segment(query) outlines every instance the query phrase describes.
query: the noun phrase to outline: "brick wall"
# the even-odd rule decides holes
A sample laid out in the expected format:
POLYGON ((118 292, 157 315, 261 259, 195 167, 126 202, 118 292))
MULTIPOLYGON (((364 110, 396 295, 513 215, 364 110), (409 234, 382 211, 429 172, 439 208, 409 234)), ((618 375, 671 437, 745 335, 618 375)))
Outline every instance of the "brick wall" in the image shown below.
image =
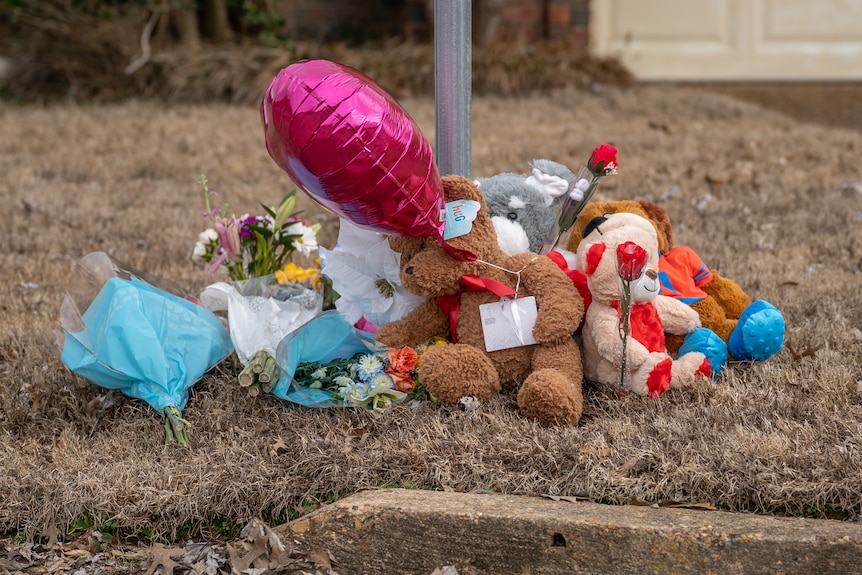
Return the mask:
MULTIPOLYGON (((288 36, 320 39, 371 40, 401 35, 414 40, 425 41, 431 38, 434 0, 287 0, 274 0, 273 4, 285 20, 285 32, 288 36)), ((473 0, 474 7, 473 16, 475 26, 491 26, 490 34, 483 34, 481 29, 474 30, 474 39, 482 39, 484 43, 501 42, 527 44, 543 39, 567 39, 585 47, 588 40, 589 0, 473 0)))

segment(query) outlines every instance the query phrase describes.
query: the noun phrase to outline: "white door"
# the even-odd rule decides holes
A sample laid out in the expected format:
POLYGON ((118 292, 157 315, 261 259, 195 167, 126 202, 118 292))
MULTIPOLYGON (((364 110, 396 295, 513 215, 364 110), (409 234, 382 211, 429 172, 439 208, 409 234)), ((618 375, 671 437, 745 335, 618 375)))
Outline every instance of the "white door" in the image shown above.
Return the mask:
POLYGON ((590 34, 592 51, 598 56, 616 56, 640 80, 862 80, 862 0, 591 0, 590 34))

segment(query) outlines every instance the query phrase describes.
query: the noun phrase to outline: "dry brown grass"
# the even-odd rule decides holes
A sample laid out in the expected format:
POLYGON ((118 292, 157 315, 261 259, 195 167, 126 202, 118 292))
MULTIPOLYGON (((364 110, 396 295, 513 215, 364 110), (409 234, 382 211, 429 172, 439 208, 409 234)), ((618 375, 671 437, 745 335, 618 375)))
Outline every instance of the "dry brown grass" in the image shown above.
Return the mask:
MULTIPOLYGON (((702 92, 656 87, 607 88, 599 92, 569 89, 518 98, 479 97, 474 100, 473 175, 525 170, 531 158, 547 157, 577 168, 600 141, 620 148, 621 174, 605 181, 599 191, 603 199, 644 197, 663 202, 675 223, 678 243, 693 246, 707 262, 786 313, 787 347, 765 364, 733 365, 720 379, 691 392, 671 392, 658 399, 618 396, 587 385, 585 414, 578 427, 545 429, 519 417, 511 392, 472 412, 434 405, 400 406, 380 417, 352 410, 311 411, 271 397, 252 398, 239 391, 230 375, 216 370, 195 386, 184 416, 192 422, 192 450, 164 449, 161 417, 138 400, 101 401, 104 391, 68 372, 50 348, 49 331, 57 328, 59 307, 72 263, 90 251, 103 250, 136 267, 199 290, 207 284, 205 272, 190 262, 191 247, 203 225, 197 177, 202 172, 237 212, 256 210, 257 202, 276 202, 290 184, 265 152, 256 105, 163 106, 137 102, 115 105, 24 107, 0 104, 0 269, 4 271, 0 287, 0 532, 34 532, 88 514, 113 518, 129 528, 152 527, 161 533, 219 516, 242 522, 252 516, 274 517, 303 503, 389 483, 441 490, 493 490, 504 493, 581 496, 611 502, 676 500, 751 512, 832 513, 858 518, 862 488, 862 297, 858 288, 862 258, 861 134, 800 123, 745 103, 702 92)), ((433 142, 433 101, 407 97, 401 101, 433 142)), ((333 246, 336 220, 303 197, 304 207, 324 224, 323 244, 333 246)))

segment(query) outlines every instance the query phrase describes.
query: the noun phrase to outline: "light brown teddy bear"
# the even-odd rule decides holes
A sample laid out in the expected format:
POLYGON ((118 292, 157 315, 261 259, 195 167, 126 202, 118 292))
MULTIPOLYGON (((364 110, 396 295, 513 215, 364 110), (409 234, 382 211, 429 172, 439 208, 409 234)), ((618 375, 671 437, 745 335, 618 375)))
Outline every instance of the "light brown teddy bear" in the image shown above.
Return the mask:
POLYGON ((391 248, 401 254, 401 282, 407 290, 430 299, 401 319, 384 325, 376 335, 378 340, 392 347, 418 344, 435 336, 448 337, 454 344, 429 349, 423 356, 418 378, 436 399, 446 403, 456 403, 466 397, 484 401, 500 391, 502 384, 521 381, 517 402, 522 414, 545 425, 576 425, 582 413, 582 368, 579 350, 572 336, 583 316, 583 301, 567 277, 549 258, 530 253, 508 256, 499 248, 495 231, 480 188, 462 176, 447 176, 442 179, 445 201, 471 200, 479 203, 478 213, 468 234, 447 240, 453 248, 470 251, 478 258, 474 261, 460 261, 453 258, 432 238, 389 237, 391 248), (519 299, 535 296, 537 313, 532 331, 536 343, 487 352, 480 305, 502 302, 500 294, 517 289, 519 299))
POLYGON ((656 271, 658 264, 658 239, 653 223, 636 214, 618 213, 609 216, 587 229, 577 251, 578 266, 586 275, 592 301, 587 310, 583 328, 584 363, 587 379, 642 395, 659 396, 670 388, 684 388, 692 385, 696 379, 710 377, 711 363, 702 352, 694 351, 672 358, 666 349, 664 331, 685 336, 701 327, 696 311, 676 299, 660 295, 656 271), (631 246, 640 253, 643 261, 643 269, 632 276, 630 326, 624 341, 621 336, 622 294, 617 251, 618 246, 631 246))
MULTIPOLYGON (((779 351, 783 345, 785 326, 783 314, 771 304, 763 300, 752 301, 748 294, 735 282, 710 269, 692 249, 685 246, 675 246, 670 219, 665 208, 651 202, 626 200, 588 204, 580 214, 573 227, 567 247, 571 251, 577 251, 583 232, 596 217, 623 212, 637 214, 651 221, 658 235, 660 258, 658 268, 662 294, 675 298, 689 305, 698 313, 703 327, 715 333, 726 345, 729 358, 740 361, 764 361, 779 351)), ((707 350, 715 371, 719 372, 722 367, 717 358, 720 354, 713 341, 702 341, 692 346, 707 350)), ((674 354, 689 347, 694 341, 685 342, 682 336, 667 333, 667 348, 674 354)))

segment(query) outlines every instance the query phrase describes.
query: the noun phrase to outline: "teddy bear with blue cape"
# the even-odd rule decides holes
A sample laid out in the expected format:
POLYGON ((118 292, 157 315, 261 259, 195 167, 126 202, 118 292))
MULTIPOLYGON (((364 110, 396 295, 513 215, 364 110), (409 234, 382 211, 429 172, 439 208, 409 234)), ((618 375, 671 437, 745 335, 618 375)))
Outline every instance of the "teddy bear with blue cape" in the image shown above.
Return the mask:
POLYGON ((188 448, 187 423, 181 416, 192 386, 210 369, 229 355, 233 348, 227 331, 221 319, 197 303, 185 297, 181 289, 164 280, 155 279, 131 270, 102 252, 93 252, 79 261, 61 308, 61 323, 63 330, 62 361, 72 371, 101 387, 118 390, 128 396, 143 400, 165 417, 166 443, 175 442, 188 448))

